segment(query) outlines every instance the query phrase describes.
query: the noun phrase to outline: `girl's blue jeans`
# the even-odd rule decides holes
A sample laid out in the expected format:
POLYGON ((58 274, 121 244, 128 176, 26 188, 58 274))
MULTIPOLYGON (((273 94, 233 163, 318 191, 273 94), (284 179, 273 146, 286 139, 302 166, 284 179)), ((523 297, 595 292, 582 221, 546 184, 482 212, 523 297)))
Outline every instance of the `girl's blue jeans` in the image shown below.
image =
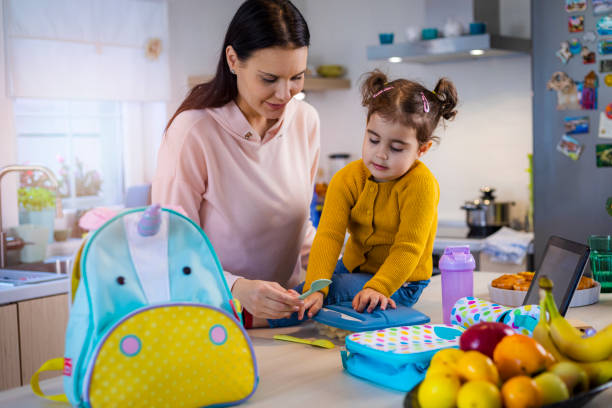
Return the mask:
MULTIPOLYGON (((373 275, 368 273, 362 273, 357 269, 351 273, 349 272, 340 258, 337 264, 332 277, 332 282, 329 287, 329 291, 323 302, 323 306, 339 303, 345 301, 352 301, 355 296, 362 290, 365 283, 371 279, 373 275)), ((409 282, 400 288, 390 297, 397 303, 407 306, 412 306, 419 298, 425 287, 429 284, 429 280, 409 282)), ((268 320, 270 327, 283 327, 296 325, 308 319, 307 312, 302 320, 298 319, 296 311, 288 318, 268 320)), ((304 281, 294 288, 298 293, 302 293, 304 281)))

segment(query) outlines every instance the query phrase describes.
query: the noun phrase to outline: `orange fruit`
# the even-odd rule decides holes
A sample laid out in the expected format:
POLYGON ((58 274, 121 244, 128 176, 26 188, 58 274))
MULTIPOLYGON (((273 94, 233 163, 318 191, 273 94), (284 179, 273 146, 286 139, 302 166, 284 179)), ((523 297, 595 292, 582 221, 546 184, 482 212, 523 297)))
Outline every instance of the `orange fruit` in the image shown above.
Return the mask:
POLYGON ((493 359, 503 381, 518 375, 531 375, 540 372, 555 362, 554 358, 545 348, 532 338, 521 334, 514 334, 503 338, 496 347, 493 354, 493 359))
POLYGON ((542 398, 539 388, 534 380, 530 377, 521 375, 510 378, 501 388, 501 393, 504 405, 507 408, 536 408, 542 406, 542 398))
POLYGON ((497 386, 499 383, 499 376, 497 368, 491 359, 487 356, 477 351, 472 350, 470 351, 466 351, 463 356, 459 358, 455 365, 455 370, 463 381, 473 381, 480 380, 487 381, 497 386))

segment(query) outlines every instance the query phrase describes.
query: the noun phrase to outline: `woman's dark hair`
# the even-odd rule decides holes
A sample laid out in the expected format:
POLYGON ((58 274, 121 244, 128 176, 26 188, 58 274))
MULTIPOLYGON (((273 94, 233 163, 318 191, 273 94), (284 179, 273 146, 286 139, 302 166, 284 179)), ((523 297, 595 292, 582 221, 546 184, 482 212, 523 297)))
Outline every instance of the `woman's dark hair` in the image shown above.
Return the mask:
POLYGON ((238 92, 235 75, 230 72, 226 59, 226 49, 230 44, 235 51, 240 61, 244 62, 257 50, 273 47, 293 48, 308 47, 310 42, 310 36, 307 24, 304 18, 297 8, 288 0, 247 0, 238 9, 228 27, 220 54, 215 76, 208 82, 194 86, 167 124, 166 131, 179 113, 188 110, 222 106, 236 98, 238 92))
POLYGON ((445 78, 441 78, 432 92, 419 83, 403 79, 389 82, 386 75, 378 70, 369 73, 362 85, 362 105, 368 108, 367 121, 375 112, 386 120, 397 122, 415 129, 417 138, 420 145, 432 140, 438 141, 437 137, 432 135, 439 122, 440 118, 447 120, 453 119, 457 112, 455 108, 458 102, 456 89, 452 82, 445 78))

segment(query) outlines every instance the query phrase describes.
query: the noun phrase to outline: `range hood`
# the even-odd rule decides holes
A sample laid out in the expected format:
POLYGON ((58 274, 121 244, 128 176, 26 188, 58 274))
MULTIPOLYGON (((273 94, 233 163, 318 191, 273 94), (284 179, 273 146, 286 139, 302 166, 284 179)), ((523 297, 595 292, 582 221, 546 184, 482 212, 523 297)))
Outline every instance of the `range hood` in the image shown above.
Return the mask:
MULTIPOLYGON (((370 46, 367 47, 367 59, 372 60, 388 60, 392 62, 406 62, 433 63, 474 59, 486 57, 496 57, 519 54, 529 54, 531 50, 531 39, 509 35, 500 35, 500 0, 473 0, 473 11, 474 21, 486 22, 487 33, 479 35, 467 35, 429 40, 370 46)), ((530 0, 523 0, 523 13, 528 15, 520 16, 524 25, 530 25, 530 0)), ((516 6, 518 2, 512 0, 514 9, 506 8, 504 12, 510 11, 516 13, 516 6)))

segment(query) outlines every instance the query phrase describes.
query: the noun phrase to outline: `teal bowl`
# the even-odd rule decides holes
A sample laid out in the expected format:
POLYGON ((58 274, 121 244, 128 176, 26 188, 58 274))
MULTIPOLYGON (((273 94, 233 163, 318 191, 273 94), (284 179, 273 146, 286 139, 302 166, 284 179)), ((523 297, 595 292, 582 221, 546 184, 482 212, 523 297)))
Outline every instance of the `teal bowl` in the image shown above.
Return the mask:
POLYGON ((394 33, 381 33, 380 32, 379 37, 380 44, 392 44, 394 39, 394 33))

